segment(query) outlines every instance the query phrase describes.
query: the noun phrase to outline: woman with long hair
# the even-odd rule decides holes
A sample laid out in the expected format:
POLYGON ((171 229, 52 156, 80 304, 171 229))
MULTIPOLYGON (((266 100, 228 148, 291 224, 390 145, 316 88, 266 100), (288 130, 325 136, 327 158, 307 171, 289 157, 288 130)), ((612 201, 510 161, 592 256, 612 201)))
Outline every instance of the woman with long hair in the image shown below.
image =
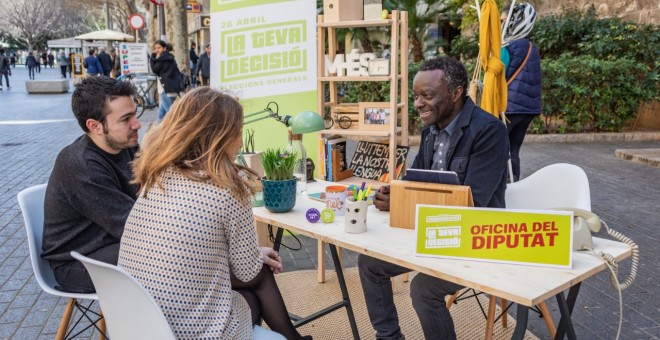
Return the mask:
POLYGON ((250 201, 250 196, 260 188, 255 172, 234 163, 235 157, 242 145, 241 135, 243 120, 242 108, 235 99, 209 87, 199 87, 178 100, 160 125, 150 131, 134 165, 135 181, 140 187, 138 198, 127 220, 121 242, 118 265, 133 275, 155 297, 178 339, 244 339, 273 338, 260 336, 264 329, 254 326, 264 320, 270 329, 290 339, 303 339, 291 323, 273 274, 281 272, 281 259, 273 249, 258 247, 250 201))

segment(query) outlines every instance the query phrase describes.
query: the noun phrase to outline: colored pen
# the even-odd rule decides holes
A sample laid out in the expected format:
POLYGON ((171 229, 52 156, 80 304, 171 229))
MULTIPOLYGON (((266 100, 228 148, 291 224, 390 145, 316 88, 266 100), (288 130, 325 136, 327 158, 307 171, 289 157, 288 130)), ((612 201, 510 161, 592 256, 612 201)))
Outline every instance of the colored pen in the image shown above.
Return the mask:
POLYGON ((371 189, 371 185, 369 185, 364 196, 364 200, 368 200, 368 197, 370 193, 371 189))
POLYGON ((361 191, 363 191, 365 188, 366 182, 362 182, 362 184, 360 190, 361 191))
POLYGON ((363 196, 365 192, 364 191, 360 191, 358 195, 358 196, 357 200, 360 201, 363 199, 363 196))

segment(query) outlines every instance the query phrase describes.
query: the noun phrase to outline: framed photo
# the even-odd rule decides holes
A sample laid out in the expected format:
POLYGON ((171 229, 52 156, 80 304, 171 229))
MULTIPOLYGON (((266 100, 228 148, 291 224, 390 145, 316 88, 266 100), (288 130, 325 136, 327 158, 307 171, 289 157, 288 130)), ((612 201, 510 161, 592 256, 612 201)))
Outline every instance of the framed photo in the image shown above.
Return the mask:
POLYGON ((359 110, 360 128, 367 130, 389 130, 391 115, 389 102, 359 102, 359 110))

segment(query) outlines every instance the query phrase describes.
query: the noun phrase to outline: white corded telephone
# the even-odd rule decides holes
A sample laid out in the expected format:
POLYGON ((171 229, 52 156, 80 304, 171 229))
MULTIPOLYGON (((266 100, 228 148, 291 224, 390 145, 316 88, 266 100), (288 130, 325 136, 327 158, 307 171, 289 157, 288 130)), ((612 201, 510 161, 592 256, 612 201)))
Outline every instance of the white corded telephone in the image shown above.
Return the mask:
POLYGON ((639 261, 639 248, 632 240, 616 231, 609 228, 605 222, 600 219, 597 215, 589 211, 575 208, 557 208, 553 210, 572 211, 574 215, 573 232, 573 251, 587 251, 605 262, 610 270, 610 281, 612 285, 619 293, 619 325, 616 339, 618 339, 621 331, 623 308, 621 291, 631 286, 635 279, 639 261), (618 268, 618 264, 616 260, 612 255, 602 252, 597 253, 593 251, 593 241, 591 235, 592 231, 596 233, 600 231, 601 225, 604 226, 610 236, 630 246, 632 253, 632 262, 629 275, 623 283, 619 283, 617 278, 618 268))
MULTIPOLYGON (((557 208, 553 210, 571 211, 574 213, 573 246, 573 251, 593 251, 593 243, 591 233, 596 233, 600 231, 602 224, 610 236, 630 246, 632 251, 632 260, 631 271, 628 277, 623 283, 619 284, 615 277, 610 277, 612 285, 616 288, 625 289, 629 287, 634 282, 639 261, 639 248, 632 240, 616 231, 609 228, 606 223, 599 218, 596 214, 582 209, 574 208, 557 208)), ((611 255, 600 252, 599 255, 612 266, 616 273, 618 265, 615 259, 611 255)))

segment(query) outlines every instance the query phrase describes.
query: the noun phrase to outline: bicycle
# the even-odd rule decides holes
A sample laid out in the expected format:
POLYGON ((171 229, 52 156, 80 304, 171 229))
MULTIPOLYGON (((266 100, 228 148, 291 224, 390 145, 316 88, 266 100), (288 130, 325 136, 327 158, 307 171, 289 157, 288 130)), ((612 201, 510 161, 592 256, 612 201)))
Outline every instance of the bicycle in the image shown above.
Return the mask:
POLYGON ((326 111, 326 113, 324 117, 324 121, 325 129, 331 129, 336 121, 340 128, 345 129, 349 129, 352 124, 352 121, 350 117, 346 115, 342 115, 340 116, 338 112, 331 113, 330 111, 326 111), (334 115, 334 118, 331 116, 334 115))
POLYGON ((137 118, 140 118, 146 109, 150 109, 157 108, 159 103, 156 100, 151 91, 155 88, 156 80, 156 76, 140 73, 131 73, 119 76, 117 79, 121 81, 129 81, 135 90, 136 95, 133 98, 136 108, 136 114, 137 118))

